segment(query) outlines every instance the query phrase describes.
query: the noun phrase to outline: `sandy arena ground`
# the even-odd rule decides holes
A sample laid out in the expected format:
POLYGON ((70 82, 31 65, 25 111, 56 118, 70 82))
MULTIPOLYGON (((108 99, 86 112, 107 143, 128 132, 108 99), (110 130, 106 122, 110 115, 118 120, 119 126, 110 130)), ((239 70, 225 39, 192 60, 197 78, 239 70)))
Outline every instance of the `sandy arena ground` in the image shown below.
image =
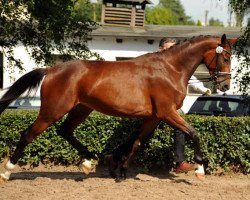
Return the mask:
MULTIPOLYGON (((209 199, 214 200, 250 200, 250 175, 234 174, 218 175, 207 175, 205 181, 199 181, 191 171, 187 174, 176 174, 173 172, 156 172, 152 174, 144 174, 136 173, 136 170, 130 170, 127 180, 118 183, 113 179, 109 177, 106 167, 99 167, 96 172, 86 176, 76 167, 68 167, 56 166, 50 167, 41 166, 31 169, 17 167, 11 175, 11 180, 0 185, 1 200, 78 200, 82 199, 87 200, 95 199, 108 200, 124 200, 128 199, 149 200, 162 200, 189 200, 194 199, 205 200, 209 199)), ((3 164, 0 164, 0 169, 1 173, 4 171, 3 164)))

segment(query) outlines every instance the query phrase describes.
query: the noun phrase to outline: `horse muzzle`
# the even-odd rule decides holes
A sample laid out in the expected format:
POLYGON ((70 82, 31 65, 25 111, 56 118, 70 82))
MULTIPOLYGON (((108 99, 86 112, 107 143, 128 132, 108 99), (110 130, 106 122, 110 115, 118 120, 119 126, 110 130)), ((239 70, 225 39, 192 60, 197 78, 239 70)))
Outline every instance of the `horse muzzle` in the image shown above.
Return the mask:
POLYGON ((230 78, 230 74, 228 77, 228 75, 226 76, 221 76, 217 78, 216 83, 218 87, 218 89, 222 91, 223 92, 224 92, 230 89, 230 81, 231 83, 230 78))

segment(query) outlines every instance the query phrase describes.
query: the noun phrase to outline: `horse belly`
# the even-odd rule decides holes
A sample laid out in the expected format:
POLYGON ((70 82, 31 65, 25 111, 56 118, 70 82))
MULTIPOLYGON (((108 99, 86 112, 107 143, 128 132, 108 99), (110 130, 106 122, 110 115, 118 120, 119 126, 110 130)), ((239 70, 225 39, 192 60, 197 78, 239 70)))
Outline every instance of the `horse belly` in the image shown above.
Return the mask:
POLYGON ((120 116, 143 117, 152 115, 152 109, 151 102, 140 92, 134 92, 132 91, 128 92, 113 90, 111 86, 108 90, 98 90, 94 91, 83 99, 82 98, 82 103, 87 105, 97 111, 108 115, 120 116))
POLYGON ((107 115, 117 116, 132 117, 144 117, 151 116, 152 114, 151 110, 148 108, 141 108, 141 109, 137 107, 134 109, 130 109, 122 107, 116 107, 103 104, 103 106, 101 107, 93 105, 95 106, 91 106, 97 111, 107 115))

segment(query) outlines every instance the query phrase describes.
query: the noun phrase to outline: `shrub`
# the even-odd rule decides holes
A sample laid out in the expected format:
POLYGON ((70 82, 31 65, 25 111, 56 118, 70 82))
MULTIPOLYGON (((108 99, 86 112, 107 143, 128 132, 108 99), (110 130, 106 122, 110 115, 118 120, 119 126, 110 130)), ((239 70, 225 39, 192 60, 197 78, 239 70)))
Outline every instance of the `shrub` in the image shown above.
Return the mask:
MULTIPOLYGON (((219 166, 227 170, 232 169, 245 173, 250 173, 250 117, 236 117, 232 118, 226 117, 209 117, 188 115, 183 117, 197 130, 201 140, 207 173, 213 173, 219 166)), ((142 120, 138 119, 133 119, 113 117, 102 115, 94 112, 90 117, 75 130, 76 137, 92 152, 101 157, 106 154, 111 152, 114 148, 120 144, 133 134, 136 134, 139 130, 142 120)), ((51 163, 69 165, 78 163, 81 159, 76 150, 71 147, 66 141, 56 134, 56 129, 61 125, 61 120, 50 127, 33 141, 25 150, 24 154, 20 160, 20 164, 26 164, 37 165, 40 163, 51 163)), ((144 144, 136 157, 135 161, 143 170, 147 171, 156 167, 164 167, 170 169, 174 166, 173 135, 173 129, 161 122, 155 131, 153 136, 144 144)), ((20 132, 28 128, 33 122, 37 115, 37 111, 14 110, 7 110, 2 114, 0 124, 0 159, 2 160, 7 156, 12 154, 20 137, 20 132)), ((187 160, 192 161, 194 154, 192 142, 187 139, 185 152, 187 160)))

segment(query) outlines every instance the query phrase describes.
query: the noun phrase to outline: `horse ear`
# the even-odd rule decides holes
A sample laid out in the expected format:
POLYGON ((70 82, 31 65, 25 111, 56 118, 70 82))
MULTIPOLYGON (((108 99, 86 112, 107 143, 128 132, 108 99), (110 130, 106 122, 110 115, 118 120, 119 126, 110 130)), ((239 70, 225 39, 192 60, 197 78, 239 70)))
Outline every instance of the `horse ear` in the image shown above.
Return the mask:
POLYGON ((238 40, 238 38, 231 38, 233 39, 228 39, 228 40, 231 45, 235 45, 235 44, 238 40))
POLYGON ((226 44, 226 35, 224 33, 221 38, 221 44, 224 45, 226 44))

